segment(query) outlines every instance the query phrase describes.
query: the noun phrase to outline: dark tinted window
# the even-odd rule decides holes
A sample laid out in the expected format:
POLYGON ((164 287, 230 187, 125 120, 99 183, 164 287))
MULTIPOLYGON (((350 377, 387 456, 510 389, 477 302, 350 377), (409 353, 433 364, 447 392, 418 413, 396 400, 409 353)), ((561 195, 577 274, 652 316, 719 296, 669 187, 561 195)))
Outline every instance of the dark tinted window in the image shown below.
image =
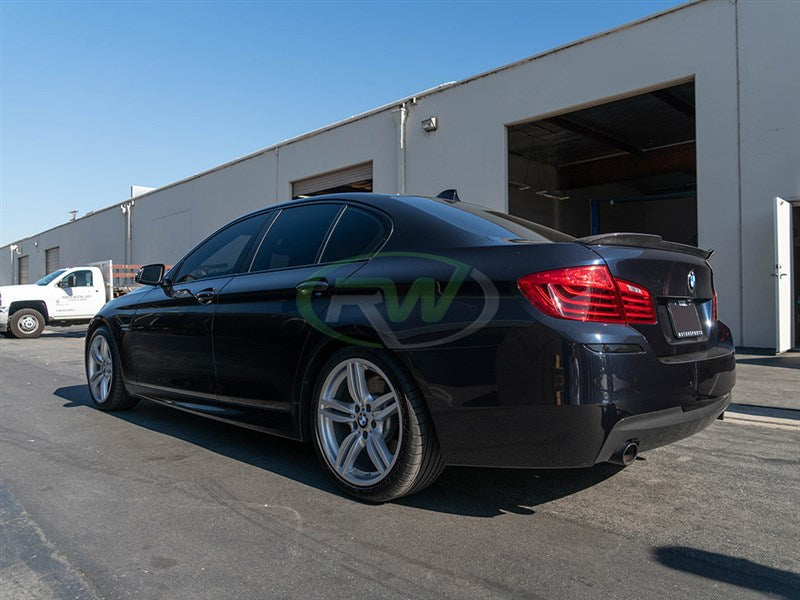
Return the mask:
POLYGON ((76 271, 71 273, 60 282, 61 287, 88 287, 92 286, 93 282, 92 272, 88 270, 76 271))
POLYGON ((239 267, 239 263, 253 238, 259 233, 266 219, 265 215, 259 215, 244 220, 224 229, 213 236, 191 253, 183 262, 175 278, 175 283, 183 283, 195 280, 234 274, 239 267))
POLYGON ((387 227, 383 219, 369 212, 349 206, 338 221, 331 235, 320 262, 331 262, 368 254, 376 250, 386 237, 387 227))
POLYGON ((340 210, 342 205, 332 204, 319 204, 283 209, 267 233, 255 257, 251 271, 257 271, 306 265, 314 263, 321 246, 334 219, 340 210))

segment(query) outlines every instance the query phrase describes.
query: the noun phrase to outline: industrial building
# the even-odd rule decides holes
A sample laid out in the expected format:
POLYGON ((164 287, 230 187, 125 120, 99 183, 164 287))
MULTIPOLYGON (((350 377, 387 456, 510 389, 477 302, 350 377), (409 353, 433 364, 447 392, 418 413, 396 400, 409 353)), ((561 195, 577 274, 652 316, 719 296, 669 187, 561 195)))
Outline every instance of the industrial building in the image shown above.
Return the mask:
POLYGON ((800 218, 800 3, 707 0, 690 3, 461 81, 445 84, 306 134, 94 212, 0 249, 1 284, 32 282, 57 267, 107 259, 124 263, 175 262, 192 246, 232 218, 268 204, 335 190, 433 195, 454 187, 462 200, 505 211, 579 236, 612 231, 635 231, 661 234, 665 239, 712 248, 720 317, 731 326, 738 346, 784 351, 800 340, 798 325, 800 218), (776 197, 786 201, 778 210, 776 197))

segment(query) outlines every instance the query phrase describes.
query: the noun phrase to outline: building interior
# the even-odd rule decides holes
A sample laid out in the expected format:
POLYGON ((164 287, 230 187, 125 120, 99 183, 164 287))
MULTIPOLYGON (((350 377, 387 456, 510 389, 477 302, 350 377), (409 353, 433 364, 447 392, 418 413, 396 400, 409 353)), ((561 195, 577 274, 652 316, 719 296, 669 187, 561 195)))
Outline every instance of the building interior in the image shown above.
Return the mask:
POLYGON ((510 213, 580 237, 600 233, 631 231, 657 234, 668 240, 697 245, 697 220, 694 82, 684 83, 558 115, 507 127, 509 206, 510 213))

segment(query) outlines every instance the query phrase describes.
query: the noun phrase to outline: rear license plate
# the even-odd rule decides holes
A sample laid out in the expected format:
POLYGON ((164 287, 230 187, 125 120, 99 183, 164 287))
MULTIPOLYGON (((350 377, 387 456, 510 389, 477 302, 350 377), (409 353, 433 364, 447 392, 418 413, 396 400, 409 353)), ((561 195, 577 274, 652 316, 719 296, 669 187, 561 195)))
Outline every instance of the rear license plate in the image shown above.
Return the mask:
POLYGON ((703 334, 699 316, 696 307, 693 303, 685 302, 672 302, 667 305, 668 312, 674 333, 677 338, 681 339, 700 336, 703 334))

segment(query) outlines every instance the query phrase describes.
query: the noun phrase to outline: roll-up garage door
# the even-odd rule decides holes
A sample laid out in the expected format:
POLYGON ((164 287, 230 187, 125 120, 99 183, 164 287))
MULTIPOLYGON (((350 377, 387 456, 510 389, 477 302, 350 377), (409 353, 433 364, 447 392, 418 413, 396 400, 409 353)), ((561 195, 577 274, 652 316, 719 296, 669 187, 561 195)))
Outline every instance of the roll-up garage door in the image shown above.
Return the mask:
POLYGON ((29 256, 18 256, 18 284, 29 284, 29 256))
POLYGON ((360 164, 296 181, 292 183, 292 197, 297 198, 329 193, 352 191, 372 191, 373 163, 369 162, 360 164))
POLYGON ((48 274, 60 268, 60 247, 53 247, 45 250, 45 269, 48 274))

